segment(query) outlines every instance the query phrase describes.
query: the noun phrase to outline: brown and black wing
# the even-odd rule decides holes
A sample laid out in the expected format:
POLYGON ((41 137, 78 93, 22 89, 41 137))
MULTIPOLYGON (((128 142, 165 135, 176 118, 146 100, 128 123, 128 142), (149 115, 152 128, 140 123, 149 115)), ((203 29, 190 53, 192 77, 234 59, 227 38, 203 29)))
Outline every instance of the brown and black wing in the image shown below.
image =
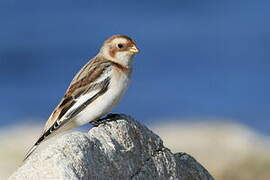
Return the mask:
MULTIPOLYGON (((45 127, 43 132, 34 145, 27 153, 24 160, 26 160, 43 140, 54 133, 82 111, 90 104, 96 99, 107 91, 110 81, 111 63, 107 62, 101 62, 95 67, 89 69, 89 73, 82 77, 76 81, 73 80, 66 93, 60 103, 56 108, 46 123, 45 127), (92 97, 88 99, 78 106, 76 108, 72 109, 73 106, 81 95, 84 95, 94 90, 96 93, 92 97)), ((82 72, 80 71, 78 74, 82 72)))

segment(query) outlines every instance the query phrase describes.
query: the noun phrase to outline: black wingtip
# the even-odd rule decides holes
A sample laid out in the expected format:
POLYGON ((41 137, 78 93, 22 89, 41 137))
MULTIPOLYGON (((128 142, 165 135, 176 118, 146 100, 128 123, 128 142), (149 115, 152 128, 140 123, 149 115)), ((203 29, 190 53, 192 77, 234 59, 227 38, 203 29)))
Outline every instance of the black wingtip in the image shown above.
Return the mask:
POLYGON ((28 160, 28 158, 36 149, 38 145, 35 145, 32 147, 31 148, 26 154, 23 160, 24 163, 27 158, 28 160))

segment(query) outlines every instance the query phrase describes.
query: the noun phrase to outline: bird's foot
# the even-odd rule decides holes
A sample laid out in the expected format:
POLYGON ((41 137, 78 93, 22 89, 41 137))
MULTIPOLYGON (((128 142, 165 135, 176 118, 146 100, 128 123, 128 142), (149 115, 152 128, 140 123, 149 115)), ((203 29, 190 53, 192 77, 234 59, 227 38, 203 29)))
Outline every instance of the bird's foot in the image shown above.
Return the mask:
POLYGON ((122 115, 121 114, 117 114, 109 113, 108 115, 104 117, 91 122, 89 123, 91 124, 95 127, 100 126, 98 125, 109 123, 107 122, 115 121, 122 118, 122 115))

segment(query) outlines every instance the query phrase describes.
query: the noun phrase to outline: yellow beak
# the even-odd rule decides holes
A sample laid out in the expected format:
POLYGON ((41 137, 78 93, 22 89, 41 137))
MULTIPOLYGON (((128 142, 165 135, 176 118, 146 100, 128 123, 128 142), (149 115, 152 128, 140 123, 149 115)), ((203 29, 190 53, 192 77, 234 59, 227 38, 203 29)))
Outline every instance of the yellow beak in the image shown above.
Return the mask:
POLYGON ((136 46, 132 46, 134 47, 131 47, 129 51, 133 53, 139 53, 139 51, 137 47, 136 46))

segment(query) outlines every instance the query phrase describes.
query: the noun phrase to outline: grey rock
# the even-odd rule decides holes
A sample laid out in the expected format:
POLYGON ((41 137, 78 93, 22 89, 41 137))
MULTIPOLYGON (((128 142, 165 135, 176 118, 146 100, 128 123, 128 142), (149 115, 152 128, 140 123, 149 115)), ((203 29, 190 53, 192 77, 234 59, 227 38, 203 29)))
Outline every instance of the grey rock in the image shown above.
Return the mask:
POLYGON ((192 157, 185 153, 179 153, 173 154, 168 148, 164 147, 161 139, 145 126, 134 120, 130 117, 125 115, 120 115, 115 121, 107 122, 91 129, 88 133, 74 132, 58 136, 46 144, 46 147, 37 151, 31 155, 21 167, 11 175, 10 180, 21 180, 25 179, 29 180, 48 179, 81 179, 106 180, 110 179, 123 180, 127 179, 138 180, 165 180, 169 179, 190 180, 210 180, 214 178, 192 157))

